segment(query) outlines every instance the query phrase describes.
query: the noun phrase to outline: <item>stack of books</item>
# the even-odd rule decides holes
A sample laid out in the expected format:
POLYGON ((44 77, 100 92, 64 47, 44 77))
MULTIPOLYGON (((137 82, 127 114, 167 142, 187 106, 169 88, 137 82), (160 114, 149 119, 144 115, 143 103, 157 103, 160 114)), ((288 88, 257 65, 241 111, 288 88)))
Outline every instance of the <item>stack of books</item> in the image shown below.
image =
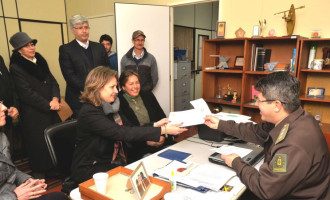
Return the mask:
POLYGON ((252 50, 251 67, 251 71, 264 71, 264 64, 270 62, 271 53, 271 49, 266 49, 262 47, 256 47, 256 46, 254 43, 252 46, 252 50))

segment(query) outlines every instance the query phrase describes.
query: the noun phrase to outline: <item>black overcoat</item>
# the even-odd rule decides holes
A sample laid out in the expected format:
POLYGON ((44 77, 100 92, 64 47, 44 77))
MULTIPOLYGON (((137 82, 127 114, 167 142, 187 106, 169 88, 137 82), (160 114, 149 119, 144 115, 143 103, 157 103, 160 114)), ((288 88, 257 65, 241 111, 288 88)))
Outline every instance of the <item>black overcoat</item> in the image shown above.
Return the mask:
POLYGON ((60 94, 59 85, 49 70, 46 60, 37 52, 35 56, 37 60, 36 64, 22 57, 18 52, 14 52, 10 61, 10 71, 15 84, 17 93, 19 100, 21 121, 24 129, 24 139, 26 142, 31 165, 33 171, 43 172, 53 167, 47 146, 44 137, 44 129, 53 124, 61 121, 56 111, 51 111, 49 104, 53 97, 56 97, 60 99, 60 94))

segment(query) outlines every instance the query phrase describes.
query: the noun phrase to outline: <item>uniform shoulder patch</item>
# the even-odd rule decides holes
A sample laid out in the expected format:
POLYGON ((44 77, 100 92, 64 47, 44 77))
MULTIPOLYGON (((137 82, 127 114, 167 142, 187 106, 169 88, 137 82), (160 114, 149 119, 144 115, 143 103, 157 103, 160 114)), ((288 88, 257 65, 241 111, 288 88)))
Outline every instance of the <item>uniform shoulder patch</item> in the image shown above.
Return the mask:
POLYGON ((285 139, 287 133, 289 128, 289 124, 287 124, 289 123, 285 124, 281 130, 279 135, 275 143, 276 144, 277 144, 283 140, 284 139, 285 139))
POLYGON ((273 164, 273 172, 287 172, 287 154, 275 154, 273 164))

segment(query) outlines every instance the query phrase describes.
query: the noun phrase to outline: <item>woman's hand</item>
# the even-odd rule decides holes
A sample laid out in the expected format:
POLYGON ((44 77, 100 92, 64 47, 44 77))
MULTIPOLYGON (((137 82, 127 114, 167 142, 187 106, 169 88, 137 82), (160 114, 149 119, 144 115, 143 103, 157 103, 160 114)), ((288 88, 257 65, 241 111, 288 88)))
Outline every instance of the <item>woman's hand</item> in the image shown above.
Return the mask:
POLYGON ((181 124, 173 124, 160 127, 162 128, 162 132, 160 133, 167 135, 165 134, 176 135, 181 134, 181 133, 186 131, 189 129, 185 128, 180 128, 180 125, 181 127, 183 123, 179 123, 181 124))
POLYGON ((213 116, 208 115, 204 118, 205 120, 204 124, 213 129, 217 129, 219 124, 219 120, 218 118, 213 116))
POLYGON ((55 97, 51 100, 53 101, 50 101, 50 110, 59 110, 60 109, 60 105, 59 100, 57 97, 55 97))
POLYGON ((169 123, 169 119, 168 118, 164 118, 154 123, 154 127, 159 127, 167 125, 169 123))
POLYGON ((160 140, 157 142, 152 141, 148 141, 146 142, 148 146, 150 146, 159 147, 163 145, 165 141, 165 137, 160 137, 160 140))
POLYGON ((19 115, 19 113, 17 109, 18 108, 12 107, 11 106, 8 110, 8 114, 12 119, 16 119, 19 115))
POLYGON ((27 200, 37 198, 41 196, 42 194, 42 193, 46 192, 46 188, 47 186, 44 179, 40 180, 41 179, 29 179, 20 185, 13 191, 16 195, 18 199, 19 200, 27 200))

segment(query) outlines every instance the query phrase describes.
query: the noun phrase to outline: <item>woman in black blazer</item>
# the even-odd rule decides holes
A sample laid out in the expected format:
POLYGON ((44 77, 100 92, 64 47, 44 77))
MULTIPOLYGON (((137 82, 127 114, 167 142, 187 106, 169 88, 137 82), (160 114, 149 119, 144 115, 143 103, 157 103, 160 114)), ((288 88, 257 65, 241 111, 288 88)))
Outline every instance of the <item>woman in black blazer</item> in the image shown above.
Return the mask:
POLYGON ((91 178, 94 173, 107 171, 118 166, 127 164, 126 146, 125 142, 140 141, 150 141, 159 142, 161 135, 168 134, 176 135, 188 130, 185 128, 179 128, 181 124, 173 125, 166 125, 168 120, 162 120, 154 123, 154 127, 140 127, 132 126, 119 111, 120 102, 117 96, 117 72, 108 67, 100 66, 91 71, 88 75, 85 83, 85 87, 81 97, 83 105, 78 116, 76 144, 76 148, 74 153, 72 167, 72 173, 71 177, 75 182, 80 183, 91 178))
MULTIPOLYGON (((166 117, 164 112, 153 93, 150 91, 141 91, 139 77, 138 73, 132 70, 126 70, 121 73, 119 80, 119 85, 122 90, 119 92, 118 96, 120 100, 120 110, 123 114, 128 120, 130 122, 136 126, 148 126, 166 117)), ((142 158, 144 155, 158 151, 165 146, 169 145, 174 144, 173 136, 168 138, 162 137, 160 141, 156 142, 151 141, 135 142, 130 143, 128 150, 129 156, 128 160, 132 162, 142 158)))

